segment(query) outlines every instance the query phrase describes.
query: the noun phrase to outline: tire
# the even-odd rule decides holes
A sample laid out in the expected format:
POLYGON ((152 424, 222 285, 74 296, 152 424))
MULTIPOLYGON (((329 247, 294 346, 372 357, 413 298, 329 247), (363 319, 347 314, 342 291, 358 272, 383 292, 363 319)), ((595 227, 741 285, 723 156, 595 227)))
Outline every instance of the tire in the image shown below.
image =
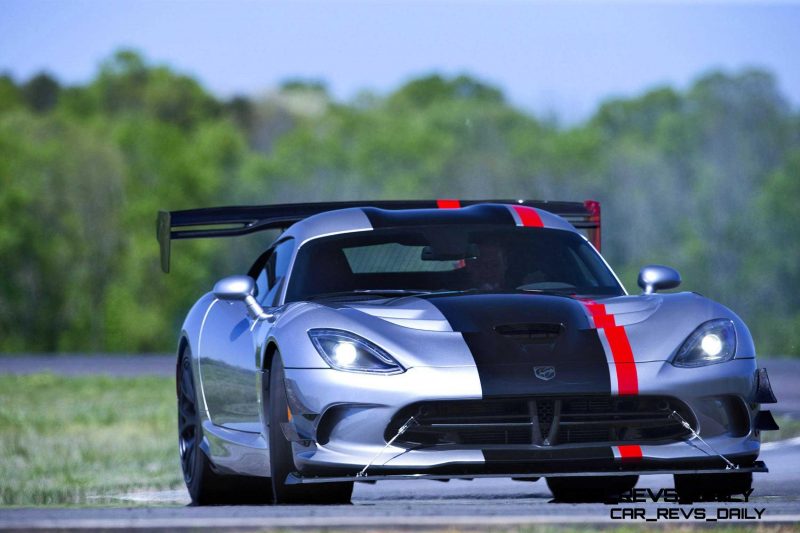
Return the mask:
POLYGON ((310 485, 297 484, 287 485, 285 481, 288 475, 296 470, 293 458, 292 445, 286 438, 281 427, 281 423, 288 422, 288 407, 284 377, 284 369, 279 351, 273 357, 269 381, 269 443, 272 484, 275 503, 282 504, 346 504, 350 503, 354 482, 316 484, 310 485))
POLYGON ((178 428, 179 454, 185 483, 194 505, 251 504, 271 503, 272 498, 270 479, 236 475, 223 475, 215 472, 209 459, 200 446, 203 436, 201 421, 197 407, 197 398, 192 369, 192 358, 190 349, 186 347, 181 354, 176 373, 177 384, 178 428))
POLYGON ((604 502, 634 488, 640 476, 591 476, 569 477, 546 477, 546 482, 554 497, 557 501, 568 502, 604 502))
POLYGON ((714 474, 695 475, 689 474, 674 474, 675 489, 681 502, 688 502, 712 500, 722 497, 727 497, 741 494, 751 489, 752 485, 752 473, 714 474))

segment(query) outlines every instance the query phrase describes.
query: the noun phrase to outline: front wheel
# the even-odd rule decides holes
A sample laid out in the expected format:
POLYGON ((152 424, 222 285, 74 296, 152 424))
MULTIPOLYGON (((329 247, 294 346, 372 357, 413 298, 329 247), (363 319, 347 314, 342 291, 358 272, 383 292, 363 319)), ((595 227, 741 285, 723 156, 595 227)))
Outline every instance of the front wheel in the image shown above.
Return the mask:
POLYGON ((211 462, 200 446, 203 436, 201 421, 197 404, 197 397, 192 367, 192 357, 190 349, 186 347, 180 355, 176 376, 177 382, 178 430, 179 453, 185 484, 194 505, 205 505, 269 503, 272 499, 271 486, 268 478, 262 478, 234 475, 222 475, 213 470, 211 462))
POLYGON ((546 477, 547 484, 557 501, 568 502, 602 502, 633 489, 638 481, 638 476, 590 476, 568 477, 546 477))
POLYGON ((343 504, 350 503, 354 482, 315 484, 317 485, 286 484, 287 476, 296 470, 293 459, 292 444, 286 439, 281 424, 289 422, 289 412, 284 379, 284 368, 279 352, 275 352, 270 374, 269 397, 269 445, 272 482, 275 503, 314 504, 343 504))
POLYGON ((752 473, 747 473, 711 474, 698 475, 688 474, 674 474, 675 488, 679 498, 683 502, 688 502, 710 500, 715 500, 745 493, 752 488, 752 473))

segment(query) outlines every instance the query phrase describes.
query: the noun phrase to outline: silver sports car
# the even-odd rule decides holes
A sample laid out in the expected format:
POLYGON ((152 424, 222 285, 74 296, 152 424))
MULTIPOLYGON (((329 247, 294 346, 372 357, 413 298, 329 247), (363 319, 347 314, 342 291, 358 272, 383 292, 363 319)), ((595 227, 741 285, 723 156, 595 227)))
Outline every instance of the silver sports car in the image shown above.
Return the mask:
POLYGON ((778 428, 769 412, 759 405, 776 402, 765 370, 757 367, 752 337, 743 321, 728 308, 693 292, 659 293, 681 283, 677 272, 665 266, 644 266, 637 281, 643 293, 630 296, 599 252, 600 208, 596 202, 472 201, 440 200, 227 207, 158 213, 158 231, 163 269, 168 272, 171 239, 241 235, 267 229, 284 229, 273 245, 259 254, 247 274, 222 279, 190 309, 180 332, 177 365, 180 460, 193 502, 341 503, 350 501, 353 483, 390 479, 509 477, 523 481, 544 477, 557 500, 606 498, 632 489, 641 474, 674 473, 677 492, 685 499, 723 496, 749 490, 754 472, 767 472, 759 457, 760 431, 778 428))

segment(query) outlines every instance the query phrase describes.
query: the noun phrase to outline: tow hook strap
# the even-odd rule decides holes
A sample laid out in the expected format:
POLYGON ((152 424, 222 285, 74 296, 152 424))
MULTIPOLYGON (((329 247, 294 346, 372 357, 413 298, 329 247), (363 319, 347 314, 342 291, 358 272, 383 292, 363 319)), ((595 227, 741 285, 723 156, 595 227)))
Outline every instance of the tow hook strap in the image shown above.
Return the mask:
POLYGON ((719 456, 726 464, 726 470, 735 470, 739 468, 739 466, 734 464, 703 439, 680 414, 674 411, 668 417, 677 419, 680 424, 692 433, 693 436, 699 440, 715 454, 719 456))
POLYGON ((418 423, 412 415, 406 423, 401 426, 395 436, 392 437, 386 444, 365 466, 361 471, 356 474, 356 477, 367 477, 366 473, 368 469, 380 456, 388 447, 392 445, 394 441, 409 429, 413 425, 417 425, 418 423))

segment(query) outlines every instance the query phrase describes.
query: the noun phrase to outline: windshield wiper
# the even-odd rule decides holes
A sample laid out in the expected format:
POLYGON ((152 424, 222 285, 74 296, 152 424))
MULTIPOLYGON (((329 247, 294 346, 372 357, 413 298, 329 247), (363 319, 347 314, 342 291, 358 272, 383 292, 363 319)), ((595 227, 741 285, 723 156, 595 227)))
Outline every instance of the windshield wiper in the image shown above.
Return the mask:
POLYGON ((356 290, 325 293, 315 295, 307 297, 307 300, 353 296, 374 296, 390 298, 391 297, 412 295, 427 294, 431 292, 427 290, 386 289, 356 289, 356 290))

